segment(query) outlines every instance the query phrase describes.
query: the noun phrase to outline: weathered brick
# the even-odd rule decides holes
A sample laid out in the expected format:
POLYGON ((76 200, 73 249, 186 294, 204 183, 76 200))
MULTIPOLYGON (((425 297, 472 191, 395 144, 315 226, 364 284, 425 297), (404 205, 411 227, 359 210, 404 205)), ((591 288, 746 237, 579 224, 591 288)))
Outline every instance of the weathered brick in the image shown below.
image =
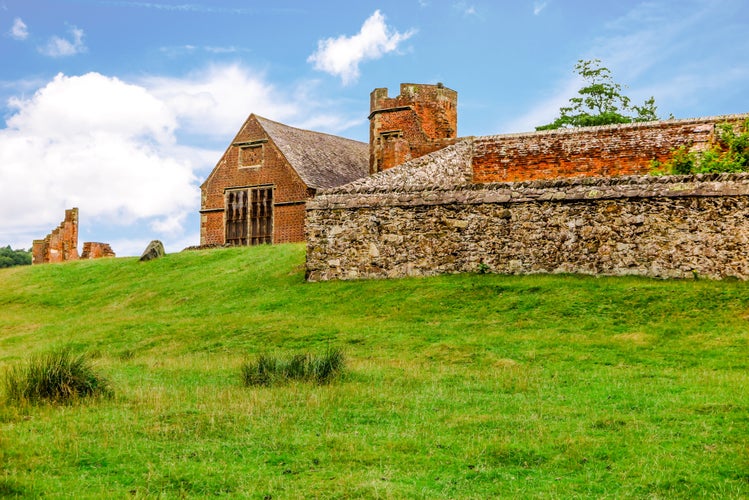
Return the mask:
POLYGON ((400 94, 392 98, 388 97, 388 88, 377 88, 370 94, 370 173, 386 170, 410 160, 440 149, 453 143, 457 137, 457 92, 441 85, 413 84, 403 83, 400 87, 400 94))

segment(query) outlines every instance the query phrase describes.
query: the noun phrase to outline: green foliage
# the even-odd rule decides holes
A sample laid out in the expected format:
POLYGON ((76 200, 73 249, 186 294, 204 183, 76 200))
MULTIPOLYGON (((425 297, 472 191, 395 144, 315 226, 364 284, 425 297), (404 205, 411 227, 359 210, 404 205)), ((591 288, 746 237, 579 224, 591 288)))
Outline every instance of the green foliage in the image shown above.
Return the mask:
POLYGON ((671 158, 664 162, 652 161, 651 166, 651 172, 657 175, 668 174, 679 175, 717 173, 732 173, 749 171, 749 118, 737 127, 729 123, 724 123, 716 126, 716 135, 711 147, 705 151, 701 152, 691 151, 690 146, 684 145, 671 151, 671 158))
POLYGON ((68 403, 79 398, 110 395, 109 382, 95 371, 88 356, 84 354, 75 355, 68 349, 62 349, 38 356, 32 357, 27 364, 14 366, 6 372, 4 382, 6 398, 10 401, 18 403, 37 403, 41 402, 62 403, 68 403))
POLYGON ((143 267, 136 258, 115 258, 0 271, 0 370, 61 338, 77 349, 86 346, 117 389, 117 396, 92 405, 0 405, 0 494, 28 498, 68 498, 81 491, 86 498, 498 498, 749 498, 749 390, 749 282, 556 275, 508 276, 476 273, 411 279, 304 283, 304 244, 174 253, 143 267), (345 384, 290 383, 259 390, 243 387, 239 375, 241 364, 261 352, 322 354, 327 346, 340 346, 346 353, 345 384))
POLYGON ((340 375, 344 369, 345 359, 341 349, 336 348, 327 350, 323 356, 313 356, 309 354, 297 354, 286 360, 273 355, 265 354, 260 354, 254 362, 245 362, 241 367, 241 378, 245 386, 267 386, 284 384, 290 381, 307 381, 322 385, 327 384, 340 375))
POLYGON ((19 249, 13 251, 9 245, 5 247, 0 247, 0 268, 4 268, 22 265, 30 265, 32 262, 31 251, 27 251, 19 249))
POLYGON ((584 79, 586 85, 578 91, 579 96, 570 98, 568 106, 560 108, 560 116, 551 123, 536 127, 536 130, 547 130, 574 127, 580 127, 639 122, 653 121, 658 120, 654 96, 647 99, 641 106, 631 105, 631 99, 622 94, 622 86, 613 81, 609 68, 600 66, 601 61, 597 59, 591 60, 579 60, 575 67, 576 72, 584 79))

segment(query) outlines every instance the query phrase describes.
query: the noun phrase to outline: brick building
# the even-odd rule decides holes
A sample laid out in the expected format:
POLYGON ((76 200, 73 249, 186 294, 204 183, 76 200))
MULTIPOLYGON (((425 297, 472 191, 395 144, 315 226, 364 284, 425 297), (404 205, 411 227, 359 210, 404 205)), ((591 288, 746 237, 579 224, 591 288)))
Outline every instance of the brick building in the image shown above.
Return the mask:
POLYGON ((335 187, 368 175, 368 144, 323 133, 295 128, 251 114, 201 187, 201 213, 200 245, 247 245, 304 241, 305 204, 320 189, 335 187))
POLYGON ((326 134, 295 128, 251 114, 245 122, 201 188, 201 245, 247 245, 304 241, 305 237, 305 203, 315 196, 318 190, 337 187, 443 148, 454 143, 457 137, 457 92, 438 84, 400 84, 400 95, 390 98, 387 88, 378 88, 371 93, 370 144, 326 134))
POLYGON ((435 85, 403 83, 400 87, 400 94, 395 97, 388 97, 388 88, 377 88, 370 94, 370 174, 380 172, 453 144, 457 137, 457 92, 445 87, 440 83, 435 85))

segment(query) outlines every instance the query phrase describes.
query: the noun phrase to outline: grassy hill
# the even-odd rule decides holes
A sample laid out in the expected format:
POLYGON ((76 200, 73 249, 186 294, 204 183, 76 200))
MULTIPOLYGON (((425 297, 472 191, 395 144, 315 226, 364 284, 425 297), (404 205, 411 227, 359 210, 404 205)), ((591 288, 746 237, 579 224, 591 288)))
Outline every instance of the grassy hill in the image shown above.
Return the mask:
POLYGON ((468 275, 382 281, 305 283, 301 244, 180 253, 146 263, 124 258, 0 270, 0 371, 26 361, 31 355, 65 347, 90 354, 115 391, 113 398, 62 406, 21 406, 6 402, 0 410, 0 496, 67 498, 169 498, 223 495, 257 498, 744 498, 749 497, 749 284, 739 282, 663 281, 635 278, 468 275), (345 377, 329 385, 293 384, 277 387, 246 388, 240 383, 240 365, 260 353, 319 353, 330 347, 342 347, 347 360, 345 377))

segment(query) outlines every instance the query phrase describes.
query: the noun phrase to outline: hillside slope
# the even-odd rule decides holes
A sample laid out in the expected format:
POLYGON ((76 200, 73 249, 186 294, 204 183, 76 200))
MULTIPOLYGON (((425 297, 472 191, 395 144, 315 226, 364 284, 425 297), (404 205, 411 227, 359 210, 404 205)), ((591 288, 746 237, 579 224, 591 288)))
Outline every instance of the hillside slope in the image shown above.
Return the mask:
POLYGON ((383 281, 304 283, 303 244, 179 253, 144 264, 130 257, 0 270, 0 369, 15 365, 33 354, 65 346, 90 354, 115 387, 114 399, 59 408, 4 406, 0 413, 0 494, 63 497, 74 491, 94 498, 125 495, 171 497, 228 494, 262 498, 345 497, 479 498, 500 496, 691 497, 747 497, 749 488, 749 285, 739 282, 661 281, 633 278, 467 275, 383 281), (319 352, 330 346, 343 347, 348 360, 346 377, 331 386, 290 385, 286 387, 253 389, 240 387, 239 364, 259 352, 319 352))

